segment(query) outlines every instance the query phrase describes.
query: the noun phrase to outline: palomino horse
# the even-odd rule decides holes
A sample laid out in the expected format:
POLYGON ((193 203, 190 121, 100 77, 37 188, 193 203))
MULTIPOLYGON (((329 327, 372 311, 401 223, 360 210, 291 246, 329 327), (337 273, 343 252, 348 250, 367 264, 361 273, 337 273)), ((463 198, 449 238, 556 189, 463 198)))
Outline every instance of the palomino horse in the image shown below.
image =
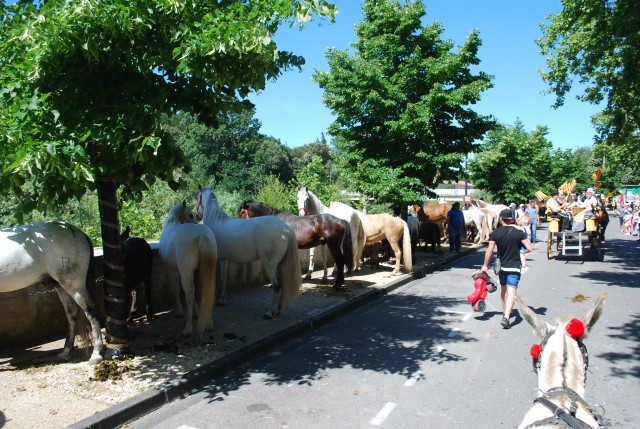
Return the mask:
POLYGON ((67 223, 56 221, 48 221, 29 224, 0 230, 0 292, 9 292, 21 289, 42 281, 52 281, 65 310, 68 323, 68 329, 63 350, 60 357, 67 360, 73 348, 77 324, 79 307, 83 310, 91 326, 93 350, 89 360, 90 365, 102 361, 101 351, 103 343, 95 304, 88 290, 88 285, 92 284, 94 276, 93 255, 93 246, 90 239, 78 228, 67 223))
POLYGON ((173 288, 176 292, 176 315, 182 315, 182 307, 179 297, 179 287, 174 283, 179 278, 185 297, 187 309, 186 325, 182 335, 191 336, 193 328, 192 317, 198 316, 197 332, 200 337, 205 330, 213 329, 212 312, 216 286, 217 243, 214 235, 207 226, 191 223, 190 211, 184 202, 171 208, 165 221, 159 242, 159 254, 165 266, 175 274, 171 278, 173 288), (195 290, 194 279, 196 269, 199 273, 199 283, 201 291, 200 306, 199 312, 194 295, 195 290))
MULTIPOLYGON (((354 270, 358 270, 360 266, 362 252, 364 248, 365 236, 363 227, 355 209, 345 204, 338 202, 331 202, 329 207, 325 206, 314 193, 310 191, 307 187, 299 187, 297 195, 297 203, 298 211, 300 215, 328 213, 346 221, 351 228, 352 246, 354 266, 354 270)), ((310 267, 312 266, 315 254, 315 248, 310 249, 310 267)), ((324 252, 325 252, 324 246, 321 246, 321 251, 325 260, 324 252)))
POLYGON ((387 239, 394 252, 396 260, 396 264, 393 273, 399 273, 401 260, 407 272, 412 272, 412 265, 411 242, 409 230, 407 223, 399 217, 396 217, 389 214, 378 214, 368 215, 356 210, 364 229, 366 240, 365 244, 372 244, 387 239), (402 248, 399 246, 402 241, 402 248))
POLYGON ((228 216, 219 206, 215 195, 211 187, 201 187, 197 195, 198 205, 198 215, 203 219, 203 223, 213 231, 218 243, 218 256, 220 261, 222 289, 221 303, 226 303, 226 274, 228 261, 246 263, 260 260, 272 285, 273 297, 271 310, 264 314, 264 318, 271 319, 282 313, 286 301, 293 301, 298 295, 302 285, 300 270, 300 262, 295 233, 288 225, 281 220, 273 216, 268 216, 245 219, 239 219, 228 216))
POLYGON ((519 428, 524 429, 535 427, 554 428, 566 427, 577 428, 602 428, 599 418, 584 398, 588 361, 588 355, 586 347, 582 341, 600 317, 603 309, 605 297, 601 294, 582 321, 574 318, 567 318, 558 321, 554 327, 543 320, 516 295, 519 310, 524 320, 534 328, 534 333, 542 339, 542 343, 534 345, 531 349, 534 367, 538 377, 538 390, 541 395, 534 400, 534 404, 526 414, 519 428))
POLYGON ((474 201, 479 208, 485 208, 491 211, 495 214, 494 223, 491 227, 492 230, 498 226, 498 221, 499 215, 501 211, 508 208, 506 205, 500 204, 496 205, 487 203, 479 199, 475 199, 474 201))
MULTIPOLYGON (((344 269, 346 265, 350 273, 353 268, 353 259, 351 232, 349 224, 345 221, 330 214, 325 214, 302 216, 295 215, 290 212, 279 210, 259 202, 245 200, 239 206, 236 213, 239 218, 249 218, 263 216, 274 216, 282 220, 294 231, 299 249, 309 249, 316 246, 326 244, 330 251, 336 264, 337 271, 336 278, 333 288, 337 290, 341 287, 344 281, 344 269)), ((325 257, 324 261, 324 274, 323 281, 327 281, 327 266, 325 257)), ((305 278, 310 278, 313 269, 311 265, 305 278)))

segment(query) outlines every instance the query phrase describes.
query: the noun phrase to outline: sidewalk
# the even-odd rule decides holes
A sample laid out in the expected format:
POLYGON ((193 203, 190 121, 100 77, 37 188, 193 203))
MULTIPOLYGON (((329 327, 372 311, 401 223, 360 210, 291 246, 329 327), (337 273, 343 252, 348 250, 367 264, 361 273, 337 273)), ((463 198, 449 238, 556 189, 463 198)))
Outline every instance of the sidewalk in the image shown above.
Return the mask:
POLYGON ((443 246, 441 253, 435 255, 419 251, 414 256, 414 270, 412 274, 391 275, 392 266, 383 263, 378 271, 365 268, 346 280, 344 289, 335 293, 329 285, 320 283, 321 271, 316 271, 311 281, 304 283, 302 293, 296 302, 286 307, 283 315, 274 321, 264 321, 261 316, 271 303, 271 289, 266 287, 242 288, 229 295, 228 306, 214 308, 214 332, 197 344, 180 336, 185 319, 175 319, 170 311, 160 315, 151 323, 137 321, 130 330, 130 345, 136 356, 132 364, 132 373, 123 376, 123 380, 115 382, 86 381, 93 375, 93 368, 85 364, 86 357, 77 352, 70 363, 59 363, 51 357, 62 349, 62 340, 28 349, 19 349, 0 355, 0 426, 6 429, 39 426, 44 420, 51 427, 96 428, 116 427, 184 395, 204 382, 220 376, 246 362, 264 354, 287 341, 312 331, 353 310, 373 303, 395 289, 446 266, 484 246, 465 243, 462 253, 449 253, 448 246, 443 246))

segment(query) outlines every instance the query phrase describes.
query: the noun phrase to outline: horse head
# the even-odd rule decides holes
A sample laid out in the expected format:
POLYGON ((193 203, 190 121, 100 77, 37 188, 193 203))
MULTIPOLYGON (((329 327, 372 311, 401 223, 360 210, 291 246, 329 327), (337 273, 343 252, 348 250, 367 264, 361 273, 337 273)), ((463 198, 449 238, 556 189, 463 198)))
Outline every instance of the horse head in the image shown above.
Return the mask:
POLYGON ((543 422, 547 416, 557 415, 562 399, 568 399, 571 404, 572 415, 576 419, 588 420, 589 425, 598 418, 583 398, 585 387, 588 362, 588 353, 583 341, 603 312, 605 297, 602 293, 582 320, 568 317, 557 321, 555 325, 548 324, 542 318, 526 305, 520 296, 516 295, 519 310, 524 320, 534 328, 534 333, 543 339, 540 344, 534 344, 530 351, 533 361, 534 369, 538 376, 538 389, 541 395, 534 402, 534 406, 525 417, 520 427, 532 426, 543 422))
POLYGON ((307 188, 302 186, 298 188, 297 199, 297 204, 298 214, 303 216, 309 214, 309 210, 310 198, 308 186, 307 188))
POLYGON ((255 213, 253 211, 251 206, 253 202, 254 201, 248 200, 243 200, 239 205, 236 211, 237 218, 238 217, 244 219, 255 217, 255 213))

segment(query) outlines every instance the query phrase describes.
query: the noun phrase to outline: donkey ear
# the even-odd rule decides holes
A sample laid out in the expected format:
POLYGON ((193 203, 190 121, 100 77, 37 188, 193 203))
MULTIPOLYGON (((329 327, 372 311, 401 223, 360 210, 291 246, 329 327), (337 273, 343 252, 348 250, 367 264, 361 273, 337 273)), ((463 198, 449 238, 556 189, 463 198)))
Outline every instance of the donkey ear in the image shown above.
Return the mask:
POLYGON ((530 325, 534 328, 534 333, 541 338, 545 337, 549 329, 549 325, 536 313, 530 308, 526 304, 518 294, 516 294, 515 299, 518 304, 519 311, 524 320, 530 325))
POLYGON ((585 327, 587 332, 589 332, 593 326, 597 322, 601 315, 604 308, 605 298, 605 294, 600 294, 597 298, 593 308, 587 313, 583 320, 585 327))

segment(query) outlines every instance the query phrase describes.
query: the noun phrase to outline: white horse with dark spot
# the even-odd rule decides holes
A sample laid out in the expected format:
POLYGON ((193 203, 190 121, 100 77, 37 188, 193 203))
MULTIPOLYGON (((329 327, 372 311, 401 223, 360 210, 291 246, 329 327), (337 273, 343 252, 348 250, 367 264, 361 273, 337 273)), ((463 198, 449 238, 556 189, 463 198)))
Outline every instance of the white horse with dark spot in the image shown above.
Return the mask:
POLYGON ((171 208, 165 221, 159 242, 159 254, 165 266, 172 274, 170 281, 176 294, 176 315, 181 316, 183 311, 179 296, 179 288, 175 283, 179 280, 185 295, 187 310, 186 325, 182 335, 191 336, 193 329, 192 318, 198 317, 197 335, 201 336, 205 330, 213 329, 212 313, 216 287, 217 244, 215 236, 208 227, 194 223, 192 212, 184 202, 171 208), (194 278, 198 270, 201 295, 199 309, 195 299, 195 289, 194 278))
MULTIPOLYGON (((298 213, 303 216, 307 214, 315 215, 325 213, 331 214, 349 223, 351 230, 354 271, 358 270, 361 265, 361 259, 366 239, 364 229, 360 219, 356 212, 352 207, 340 202, 331 202, 329 207, 325 206, 314 193, 310 191, 307 187, 299 187, 297 195, 298 213)), ((320 246, 322 258, 324 265, 324 277, 326 278, 327 274, 326 263, 326 253, 325 246, 320 246)), ((315 247, 310 250, 310 271, 312 271, 314 265, 315 247)))
POLYGON ((67 360, 73 347, 78 323, 79 309, 83 310, 90 324, 93 350, 89 360, 90 365, 102 361, 101 351, 103 344, 97 314, 96 306, 88 291, 88 286, 93 280, 93 246, 88 236, 78 228, 68 223, 57 221, 45 221, 0 230, 0 292, 9 292, 18 290, 40 282, 53 282, 56 291, 63 305, 68 323, 68 329, 63 350, 60 357, 67 360))
POLYGON ((587 372, 589 362, 587 349, 583 341, 601 315, 606 297, 602 294, 596 299, 595 303, 582 320, 567 317, 557 321, 555 325, 548 324, 526 305, 520 296, 516 295, 519 310, 524 320, 534 328, 534 333, 542 339, 541 344, 534 344, 531 348, 534 369, 538 376, 538 397, 534 399, 534 404, 526 414, 518 429, 541 428, 603 428, 601 418, 584 398, 587 372))
POLYGON ((273 216, 264 216, 245 219, 233 218, 229 216, 219 207, 217 199, 211 187, 199 188, 197 196, 197 214, 203 219, 203 223, 212 230, 218 243, 222 289, 220 300, 222 304, 226 303, 226 280, 227 262, 247 263, 260 260, 272 285, 273 295, 271 310, 263 316, 267 319, 271 319, 282 313, 286 302, 295 300, 299 293, 302 285, 300 260, 294 231, 281 220, 273 216))

